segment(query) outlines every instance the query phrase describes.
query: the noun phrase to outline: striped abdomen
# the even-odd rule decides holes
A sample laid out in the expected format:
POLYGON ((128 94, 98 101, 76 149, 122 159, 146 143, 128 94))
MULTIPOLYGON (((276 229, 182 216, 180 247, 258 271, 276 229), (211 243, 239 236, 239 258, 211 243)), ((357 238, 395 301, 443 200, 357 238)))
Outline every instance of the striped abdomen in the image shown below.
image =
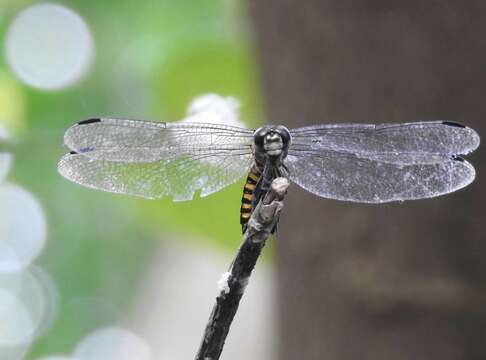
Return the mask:
POLYGON ((240 223, 244 232, 247 224, 252 212, 253 208, 253 199, 254 191, 261 176, 261 171, 255 163, 251 168, 244 186, 242 198, 241 202, 240 215, 240 223))

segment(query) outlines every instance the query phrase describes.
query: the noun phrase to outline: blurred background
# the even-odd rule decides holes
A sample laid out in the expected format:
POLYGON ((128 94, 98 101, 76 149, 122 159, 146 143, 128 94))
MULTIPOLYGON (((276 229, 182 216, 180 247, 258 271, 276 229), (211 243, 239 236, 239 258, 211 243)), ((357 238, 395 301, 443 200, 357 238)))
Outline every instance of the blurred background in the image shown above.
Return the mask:
MULTIPOLYGON (((70 183, 57 174, 56 163, 64 151, 61 140, 65 129, 80 119, 103 116, 170 121, 184 119, 194 98, 213 99, 232 114, 227 121, 240 121, 252 128, 266 122, 283 123, 290 127, 333 122, 397 122, 443 119, 460 121, 485 134, 486 42, 481 35, 486 29, 486 4, 478 0, 467 2, 372 1, 361 3, 334 0, 297 2, 288 0, 248 1, 239 0, 143 1, 55 1, 2 0, 0 9, 0 360, 42 360, 191 359, 195 354, 216 295, 218 279, 230 263, 241 239, 238 218, 242 181, 206 198, 189 202, 149 201, 95 191, 70 183), (234 97, 241 104, 236 117, 234 97)), ((288 197, 277 240, 268 244, 247 289, 229 335, 222 359, 485 359, 486 338, 485 233, 486 198, 481 176, 486 157, 481 149, 469 158, 478 170, 478 179, 464 190, 438 199, 372 206, 318 199, 293 186, 288 197)))
MULTIPOLYGON (((240 1, 149 1, 140 3, 112 1, 58 1, 54 3, 12 0, 0 2, 0 36, 1 42, 0 79, 0 135, 3 140, 0 162, 0 359, 36 359, 56 356, 75 357, 80 360, 186 359, 194 357, 218 290, 217 281, 229 265, 241 239, 239 216, 242 182, 207 198, 185 203, 172 203, 170 199, 148 201, 89 190, 68 182, 57 173, 57 161, 66 151, 61 144, 64 131, 77 121, 96 116, 105 116, 172 121, 183 119, 192 100, 208 93, 221 93, 220 103, 232 114, 235 107, 233 97, 241 103, 241 116, 247 126, 255 127, 263 119, 256 63, 244 3, 240 1)), ((234 326, 224 354, 233 359, 270 358, 273 350, 273 290, 271 250, 261 263, 234 326)))

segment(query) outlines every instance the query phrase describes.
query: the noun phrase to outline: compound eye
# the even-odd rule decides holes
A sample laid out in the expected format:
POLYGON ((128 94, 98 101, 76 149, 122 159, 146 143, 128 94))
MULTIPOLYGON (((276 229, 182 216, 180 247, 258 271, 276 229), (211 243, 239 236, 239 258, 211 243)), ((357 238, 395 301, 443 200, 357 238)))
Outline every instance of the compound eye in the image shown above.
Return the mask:
POLYGON ((259 127, 254 133, 254 141, 255 145, 259 147, 263 147, 264 145, 264 139, 268 132, 268 129, 265 127, 259 127))
POLYGON ((283 142, 287 144, 288 143, 289 143, 291 138, 289 130, 284 126, 283 125, 279 125, 275 127, 275 131, 279 133, 282 138, 283 142))

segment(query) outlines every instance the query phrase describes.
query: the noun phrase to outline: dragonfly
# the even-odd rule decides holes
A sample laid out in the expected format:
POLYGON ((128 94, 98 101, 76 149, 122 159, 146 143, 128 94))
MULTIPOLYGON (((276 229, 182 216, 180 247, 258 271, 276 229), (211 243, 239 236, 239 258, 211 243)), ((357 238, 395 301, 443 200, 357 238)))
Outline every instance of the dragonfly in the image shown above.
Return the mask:
POLYGON ((247 175, 240 208, 240 222, 244 231, 255 206, 268 190, 271 182, 278 177, 285 177, 309 192, 324 198, 363 203, 381 203, 434 197, 453 192, 470 184, 475 179, 475 168, 462 157, 479 147, 480 138, 473 129, 452 121, 435 121, 394 124, 328 124, 289 129, 282 125, 267 125, 255 130, 223 124, 174 122, 167 123, 109 118, 96 118, 78 122, 65 132, 64 143, 71 151, 59 160, 58 169, 61 175, 74 182, 95 189, 153 199, 170 197, 175 201, 192 200, 197 192, 204 197, 220 190, 247 175))

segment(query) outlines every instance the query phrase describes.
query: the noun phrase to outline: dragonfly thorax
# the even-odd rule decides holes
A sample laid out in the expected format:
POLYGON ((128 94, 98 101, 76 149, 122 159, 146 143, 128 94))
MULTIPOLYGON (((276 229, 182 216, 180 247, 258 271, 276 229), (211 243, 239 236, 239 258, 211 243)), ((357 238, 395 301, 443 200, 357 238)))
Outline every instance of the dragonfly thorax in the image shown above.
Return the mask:
POLYGON ((268 159, 272 161, 281 160, 286 157, 291 140, 290 132, 285 126, 279 125, 276 126, 272 125, 268 125, 257 129, 254 133, 254 151, 257 162, 263 163, 268 159))

